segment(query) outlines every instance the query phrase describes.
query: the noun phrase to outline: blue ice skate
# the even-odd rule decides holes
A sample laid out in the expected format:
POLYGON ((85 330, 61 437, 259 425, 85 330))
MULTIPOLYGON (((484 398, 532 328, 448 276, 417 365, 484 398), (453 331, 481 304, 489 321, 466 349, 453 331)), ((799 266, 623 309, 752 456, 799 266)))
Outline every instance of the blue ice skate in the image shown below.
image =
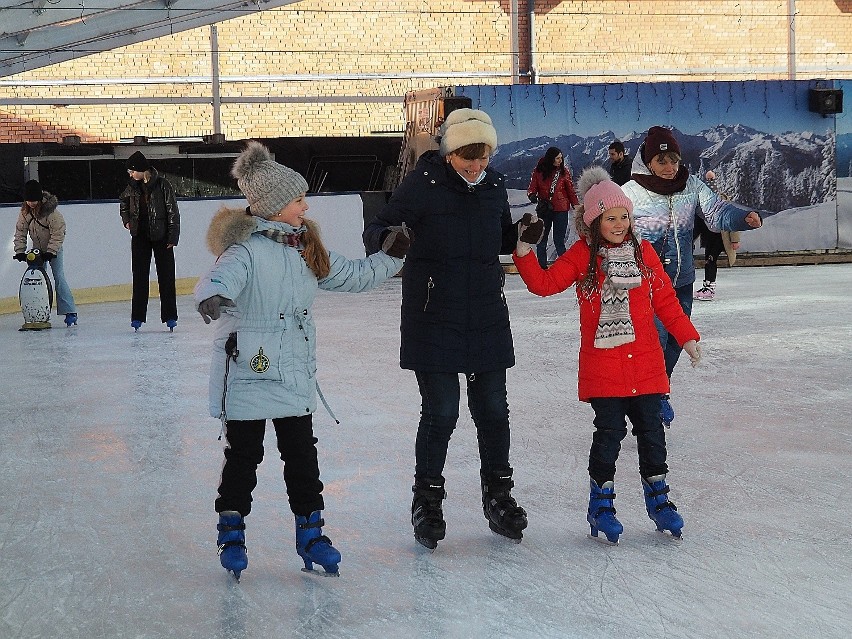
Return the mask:
POLYGON ((170 319, 165 322, 171 333, 172 332, 173 332, 175 327, 177 326, 177 320, 175 319, 170 319))
POLYGON ((135 330, 133 331, 138 332, 144 322, 143 322, 139 320, 131 320, 131 327, 135 330))
POLYGON ((667 497, 670 489, 665 480, 665 475, 656 475, 642 480, 647 513, 656 525, 658 531, 663 532, 668 531, 675 539, 681 539, 684 522, 682 518, 678 513, 675 505, 667 497))
POLYGON ((295 519, 296 529, 296 546, 297 552, 304 562, 305 566, 302 570, 306 572, 311 572, 328 576, 339 576, 338 565, 341 560, 341 556, 337 549, 333 547, 330 539, 322 533, 321 527, 325 524, 320 511, 314 511, 308 517, 296 515, 295 519), (313 562, 321 565, 325 572, 321 572, 313 569, 313 562))
POLYGON ((660 418, 665 428, 670 428, 675 416, 674 410, 670 402, 670 394, 664 394, 661 396, 660 409, 660 418))
POLYGON ((77 325, 77 313, 66 313, 64 321, 67 327, 71 327, 72 326, 77 325))
POLYGON ((616 545, 620 535, 623 531, 623 526, 615 516, 616 511, 612 504, 616 495, 614 491, 614 481, 606 481, 600 488, 595 481, 590 479, 590 494, 587 520, 591 528, 590 537, 604 543, 616 545), (599 532, 604 532, 607 542, 597 537, 599 532))
POLYGON ((225 511, 220 514, 218 528, 219 533, 217 541, 220 560, 221 564, 225 569, 233 574, 237 581, 239 581, 241 571, 246 569, 248 564, 247 553, 245 542, 245 528, 244 519, 237 511, 225 511))

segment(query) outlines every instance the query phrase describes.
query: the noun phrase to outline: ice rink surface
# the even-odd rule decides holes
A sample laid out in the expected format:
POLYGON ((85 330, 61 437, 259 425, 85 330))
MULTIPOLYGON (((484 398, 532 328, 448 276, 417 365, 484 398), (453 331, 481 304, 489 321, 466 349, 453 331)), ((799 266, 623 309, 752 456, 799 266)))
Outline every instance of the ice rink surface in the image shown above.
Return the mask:
MULTIPOLYGON (((529 527, 520 546, 491 534, 480 507, 477 446, 471 420, 464 415, 451 443, 447 466, 446 538, 431 555, 414 542, 409 520, 414 446, 420 404, 413 373, 398 369, 400 279, 362 295, 321 293, 317 301, 319 382, 341 425, 320 408, 315 416, 326 502, 326 532, 343 554, 339 580, 304 574, 294 548, 293 525, 270 432, 252 514, 246 520, 250 564, 238 585, 218 564, 213 504, 222 457, 218 421, 207 416, 208 361, 212 331, 194 311, 191 298, 179 298, 180 322, 174 334, 152 321, 135 335, 129 327, 129 302, 81 306, 79 327, 23 333, 21 314, 0 316, 3 376, 0 409, 0 637, 6 639, 182 638, 676 638, 849 638, 852 629, 852 264, 720 269, 715 302, 696 302, 693 319, 703 338, 704 359, 696 370, 683 358, 673 377, 673 404, 678 415, 668 435, 671 494, 686 522, 680 545, 658 534, 645 514, 632 435, 624 443, 616 478, 616 506, 625 531, 617 548, 587 539, 587 461, 593 411, 577 400, 578 312, 573 290, 545 300, 528 293, 518 276, 508 274, 506 288, 518 363, 508 374, 517 500, 529 512, 529 527)), ((148 319, 159 317, 159 300, 151 300, 148 319)))

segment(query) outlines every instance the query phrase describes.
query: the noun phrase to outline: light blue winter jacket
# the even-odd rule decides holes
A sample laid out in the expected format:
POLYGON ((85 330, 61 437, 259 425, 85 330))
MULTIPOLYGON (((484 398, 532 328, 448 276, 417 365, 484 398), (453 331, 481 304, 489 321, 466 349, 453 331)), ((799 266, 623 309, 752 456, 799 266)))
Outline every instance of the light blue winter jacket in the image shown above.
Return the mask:
MULTIPOLYGON (((695 279, 693 248, 693 234, 695 215, 701 215, 712 231, 743 231, 751 229, 745 221, 745 217, 752 209, 724 200, 697 177, 690 175, 683 190, 671 195, 661 195, 648 190, 632 179, 621 187, 634 204, 633 223, 636 233, 653 244, 675 288, 693 283, 695 279)), ((632 173, 651 175, 649 170, 637 153, 632 166, 632 173)))
POLYGON ((304 232, 287 224, 252 216, 240 209, 221 209, 213 219, 207 237, 208 246, 219 257, 209 272, 199 279, 194 294, 196 305, 215 294, 233 300, 235 308, 222 307, 223 315, 215 324, 217 332, 214 341, 209 390, 210 414, 234 420, 266 419, 310 414, 316 410, 316 368, 315 329, 311 308, 318 288, 331 291, 360 292, 374 287, 400 270, 403 261, 380 252, 362 259, 352 260, 330 251, 331 269, 329 275, 319 281, 303 260, 299 250, 259 234, 263 229, 276 229, 285 233, 304 232), (225 387, 226 360, 225 343, 231 332, 236 332, 238 357, 228 362, 227 391, 225 387))

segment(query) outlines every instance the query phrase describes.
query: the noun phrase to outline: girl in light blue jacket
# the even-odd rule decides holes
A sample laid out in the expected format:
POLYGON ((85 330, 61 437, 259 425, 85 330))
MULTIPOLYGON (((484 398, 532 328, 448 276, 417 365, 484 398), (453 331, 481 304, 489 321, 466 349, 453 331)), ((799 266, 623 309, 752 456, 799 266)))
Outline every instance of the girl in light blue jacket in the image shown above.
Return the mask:
POLYGON ((223 469, 215 506, 219 514, 218 537, 220 561, 237 579, 247 566, 244 519, 251 510, 252 492, 257 482, 257 468, 263 457, 263 438, 267 419, 272 419, 282 460, 289 503, 296 520, 296 548, 308 572, 318 562, 328 575, 337 575, 340 554, 322 533, 324 504, 311 414, 316 410, 316 331, 310 310, 318 288, 332 291, 359 292, 372 288, 400 270, 409 241, 406 229, 391 229, 383 245, 383 251, 355 261, 324 249, 316 224, 305 218, 307 183, 300 174, 274 161, 267 148, 252 140, 236 161, 232 172, 249 204, 248 210, 223 208, 212 220, 206 242, 218 261, 199 281, 194 292, 198 310, 207 323, 221 318, 214 344, 210 383, 210 414, 222 420, 226 441, 223 469))
MULTIPOLYGON (((621 187, 633 204, 633 222, 636 233, 642 238, 651 242, 659 256, 675 290, 678 299, 687 316, 691 316, 695 275, 693 252, 693 229, 696 215, 701 215, 710 229, 716 231, 743 231, 762 226, 761 217, 757 211, 723 199, 698 178, 689 174, 687 168, 682 165, 679 145, 669 129, 656 126, 650 128, 634 160, 631 180, 621 187)), ((670 379, 682 349, 658 320, 657 327, 664 354, 667 375, 670 379)), ((675 416, 668 395, 663 395, 661 402, 661 420, 668 427, 675 416)))

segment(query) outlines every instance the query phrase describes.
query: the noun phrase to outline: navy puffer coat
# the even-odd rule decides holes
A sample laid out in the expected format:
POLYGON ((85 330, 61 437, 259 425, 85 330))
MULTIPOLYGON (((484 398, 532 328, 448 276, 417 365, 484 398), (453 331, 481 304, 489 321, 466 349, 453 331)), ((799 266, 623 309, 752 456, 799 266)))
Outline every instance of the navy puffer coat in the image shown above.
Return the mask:
POLYGON ((471 373, 507 369, 515 364, 507 304, 503 293, 504 273, 498 255, 511 253, 517 243, 517 229, 511 220, 504 176, 488 168, 480 184, 469 186, 437 151, 429 151, 424 154, 393 194, 382 212, 363 232, 368 254, 379 250, 386 227, 405 223, 412 231, 413 241, 406 258, 402 279, 401 340, 401 368, 418 371, 471 373))

